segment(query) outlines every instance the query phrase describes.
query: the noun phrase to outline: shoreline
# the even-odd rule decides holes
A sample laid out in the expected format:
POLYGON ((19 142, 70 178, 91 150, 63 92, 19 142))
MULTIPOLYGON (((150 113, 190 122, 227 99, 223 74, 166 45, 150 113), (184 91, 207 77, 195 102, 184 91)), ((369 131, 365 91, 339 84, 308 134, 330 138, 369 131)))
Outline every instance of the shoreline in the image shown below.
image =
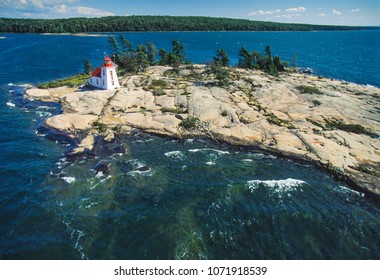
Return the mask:
POLYGON ((378 88, 359 85, 348 82, 301 74, 287 73, 276 77, 270 76, 260 71, 228 68, 232 78, 231 84, 226 87, 219 87, 214 76, 205 74, 205 65, 194 65, 192 70, 182 65, 179 76, 166 75, 171 67, 152 66, 144 73, 122 77, 122 87, 118 90, 105 91, 87 88, 75 89, 63 87, 49 90, 27 89, 25 95, 27 99, 61 103, 63 113, 46 119, 45 125, 68 135, 79 142, 70 152, 73 156, 92 151, 95 137, 100 136, 111 142, 117 134, 128 134, 137 129, 149 133, 175 138, 203 137, 230 145, 263 152, 313 165, 330 173, 338 180, 346 182, 351 188, 363 192, 369 197, 379 201, 380 197, 380 176, 377 171, 380 164, 380 141, 374 137, 380 133, 380 118, 372 112, 380 102, 380 92, 378 88), (320 89, 320 93, 301 93, 297 87, 301 85, 308 85, 320 89), (197 119, 195 126, 186 130, 182 125, 190 115, 197 119), (355 125, 369 135, 343 130, 355 125), (334 120, 345 125, 338 129, 327 125, 334 120), (165 81, 160 89, 151 86, 153 80, 165 81), (203 74, 202 79, 191 78, 196 77, 203 74))

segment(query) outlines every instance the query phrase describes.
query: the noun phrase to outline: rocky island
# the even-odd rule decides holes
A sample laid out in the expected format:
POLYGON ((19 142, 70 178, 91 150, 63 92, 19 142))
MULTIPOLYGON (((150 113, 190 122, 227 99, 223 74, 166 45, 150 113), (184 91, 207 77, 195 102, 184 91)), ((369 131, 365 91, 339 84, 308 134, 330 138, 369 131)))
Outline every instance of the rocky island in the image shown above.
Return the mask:
POLYGON ((101 90, 87 86, 79 87, 62 87, 46 89, 28 88, 24 98, 60 103, 64 113, 47 118, 45 122, 46 126, 66 133, 72 138, 78 139, 78 145, 69 153, 76 154, 86 153, 92 150, 95 138, 100 135, 107 141, 112 141, 117 134, 127 134, 137 129, 151 133, 178 138, 205 137, 235 145, 259 149, 287 157, 314 163, 361 190, 376 196, 380 195, 380 94, 379 88, 360 85, 299 73, 284 72, 277 76, 272 76, 262 71, 226 67, 229 77, 229 83, 221 83, 217 76, 205 65, 180 66, 175 72, 172 67, 160 66, 152 66, 142 73, 128 75, 120 79, 121 87, 116 90, 101 90))

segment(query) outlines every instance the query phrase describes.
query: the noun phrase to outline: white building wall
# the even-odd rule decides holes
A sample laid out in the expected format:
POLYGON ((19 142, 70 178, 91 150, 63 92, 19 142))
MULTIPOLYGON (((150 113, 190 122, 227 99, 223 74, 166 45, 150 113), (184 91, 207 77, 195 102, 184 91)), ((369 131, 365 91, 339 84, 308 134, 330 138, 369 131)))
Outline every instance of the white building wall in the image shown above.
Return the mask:
POLYGON ((116 70, 115 68, 106 68, 106 74, 104 78, 105 80, 105 89, 112 89, 119 88, 120 86, 117 75, 116 70))
POLYGON ((104 89, 115 89, 120 87, 116 71, 116 68, 105 67, 101 67, 101 78, 93 76, 87 81, 93 86, 104 89))

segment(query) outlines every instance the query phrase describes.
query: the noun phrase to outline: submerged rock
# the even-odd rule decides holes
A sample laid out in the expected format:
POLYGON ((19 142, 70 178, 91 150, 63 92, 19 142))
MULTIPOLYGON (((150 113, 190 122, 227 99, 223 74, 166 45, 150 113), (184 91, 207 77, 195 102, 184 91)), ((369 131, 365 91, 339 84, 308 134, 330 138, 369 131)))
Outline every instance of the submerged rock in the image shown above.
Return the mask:
POLYGON ((98 173, 101 172, 106 175, 108 175, 110 170, 109 171, 109 166, 107 164, 100 162, 98 162, 94 167, 93 169, 98 173))

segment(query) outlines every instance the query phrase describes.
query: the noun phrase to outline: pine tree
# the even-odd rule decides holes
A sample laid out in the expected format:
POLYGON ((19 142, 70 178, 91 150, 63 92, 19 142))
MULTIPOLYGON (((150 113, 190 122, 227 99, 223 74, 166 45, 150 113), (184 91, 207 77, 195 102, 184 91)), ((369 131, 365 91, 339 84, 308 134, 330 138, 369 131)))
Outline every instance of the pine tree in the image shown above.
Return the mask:
POLYGON ((89 59, 85 58, 84 61, 84 72, 86 75, 90 75, 92 73, 93 69, 91 63, 89 59))
POLYGON ((118 52, 120 48, 114 36, 110 36, 108 39, 108 48, 112 54, 112 57, 114 54, 117 60, 118 57, 118 52))
POLYGON ((127 40, 123 34, 120 34, 119 37, 119 41, 122 47, 124 52, 129 53, 133 51, 132 44, 129 40, 127 40))
POLYGON ((147 45, 147 47, 148 51, 147 49, 148 60, 151 65, 153 65, 155 61, 156 57, 156 53, 157 51, 156 47, 152 42, 148 42, 147 45))
POLYGON ((222 67, 228 66, 229 62, 229 59, 225 50, 223 49, 218 49, 217 52, 216 56, 214 58, 214 63, 220 66, 224 66, 222 67))
POLYGON ((186 51, 185 47, 183 43, 181 44, 177 38, 171 42, 172 44, 172 54, 173 54, 178 57, 178 59, 180 63, 184 63, 186 60, 186 51))

